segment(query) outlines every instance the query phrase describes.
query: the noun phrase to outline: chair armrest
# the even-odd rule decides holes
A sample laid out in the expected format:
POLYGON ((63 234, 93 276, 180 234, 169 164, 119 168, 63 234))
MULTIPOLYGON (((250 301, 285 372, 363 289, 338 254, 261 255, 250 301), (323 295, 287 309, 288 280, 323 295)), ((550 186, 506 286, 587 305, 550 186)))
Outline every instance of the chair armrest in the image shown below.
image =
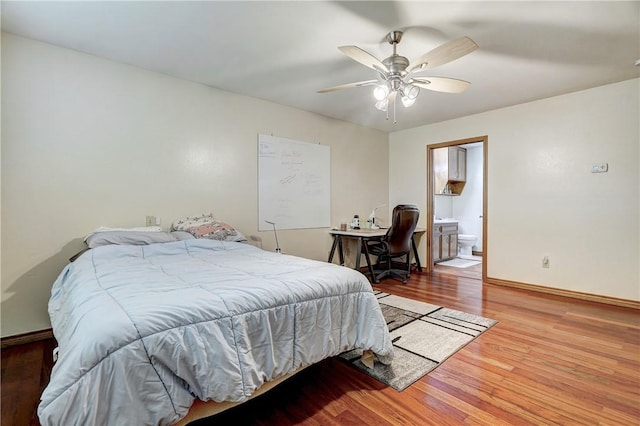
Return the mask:
POLYGON ((385 242, 385 236, 381 236, 377 237, 374 237, 364 240, 365 244, 369 247, 371 247, 379 245, 384 242, 385 242))
POLYGON ((370 254, 376 255, 380 255, 389 253, 390 249, 388 242, 384 239, 379 239, 373 240, 368 240, 366 244, 367 244, 367 248, 370 254))

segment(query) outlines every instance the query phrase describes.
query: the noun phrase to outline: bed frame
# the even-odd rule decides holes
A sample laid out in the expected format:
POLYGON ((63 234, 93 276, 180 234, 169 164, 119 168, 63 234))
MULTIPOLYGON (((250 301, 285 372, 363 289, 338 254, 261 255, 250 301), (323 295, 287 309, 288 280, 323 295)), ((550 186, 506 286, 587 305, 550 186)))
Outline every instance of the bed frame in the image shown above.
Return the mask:
POLYGON ((306 366, 298 368, 297 370, 271 381, 265 383, 246 400, 241 402, 222 402, 218 403, 213 401, 205 402, 199 399, 195 400, 186 416, 173 426, 185 426, 194 421, 218 414, 228 409, 235 407, 267 392, 283 382, 306 368, 306 366))

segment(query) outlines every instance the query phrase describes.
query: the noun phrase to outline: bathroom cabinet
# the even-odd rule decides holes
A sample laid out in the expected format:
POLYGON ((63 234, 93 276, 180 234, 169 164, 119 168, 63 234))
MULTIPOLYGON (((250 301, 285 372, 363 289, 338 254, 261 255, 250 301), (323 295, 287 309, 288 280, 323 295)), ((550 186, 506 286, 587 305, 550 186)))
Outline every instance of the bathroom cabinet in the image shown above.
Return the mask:
POLYGON ((466 149, 456 146, 438 148, 433 150, 434 188, 434 194, 439 195, 460 195, 466 182, 466 149))
POLYGON ((457 222, 449 222, 445 223, 435 223, 433 229, 433 239, 432 243, 433 259, 434 263, 451 259, 456 257, 458 249, 457 247, 458 243, 457 239, 458 233, 458 226, 457 222))

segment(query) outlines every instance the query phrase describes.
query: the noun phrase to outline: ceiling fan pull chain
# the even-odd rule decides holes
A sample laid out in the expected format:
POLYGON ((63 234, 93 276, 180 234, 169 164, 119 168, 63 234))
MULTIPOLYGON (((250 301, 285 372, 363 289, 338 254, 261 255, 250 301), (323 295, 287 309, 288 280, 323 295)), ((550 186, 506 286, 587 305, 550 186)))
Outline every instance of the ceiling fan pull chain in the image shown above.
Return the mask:
POLYGON ((395 96, 393 102, 393 114, 394 118, 393 123, 396 124, 397 124, 396 116, 396 112, 397 96, 395 96))

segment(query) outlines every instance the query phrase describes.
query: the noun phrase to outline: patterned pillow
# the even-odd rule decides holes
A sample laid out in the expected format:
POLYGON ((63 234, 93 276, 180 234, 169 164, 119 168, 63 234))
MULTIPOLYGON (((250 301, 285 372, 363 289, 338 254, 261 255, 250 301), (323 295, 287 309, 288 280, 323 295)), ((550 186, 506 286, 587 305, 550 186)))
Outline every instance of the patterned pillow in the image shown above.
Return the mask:
POLYGON ((245 242, 246 238, 230 224, 217 220, 210 214, 197 217, 188 217, 174 221, 171 228, 172 231, 183 231, 188 232, 196 238, 204 238, 223 241, 245 242))
POLYGON ((85 241, 89 248, 94 248, 106 245, 147 245, 151 244, 178 241, 175 237, 166 232, 153 232, 131 231, 105 231, 101 232, 95 232, 87 236, 85 241))

